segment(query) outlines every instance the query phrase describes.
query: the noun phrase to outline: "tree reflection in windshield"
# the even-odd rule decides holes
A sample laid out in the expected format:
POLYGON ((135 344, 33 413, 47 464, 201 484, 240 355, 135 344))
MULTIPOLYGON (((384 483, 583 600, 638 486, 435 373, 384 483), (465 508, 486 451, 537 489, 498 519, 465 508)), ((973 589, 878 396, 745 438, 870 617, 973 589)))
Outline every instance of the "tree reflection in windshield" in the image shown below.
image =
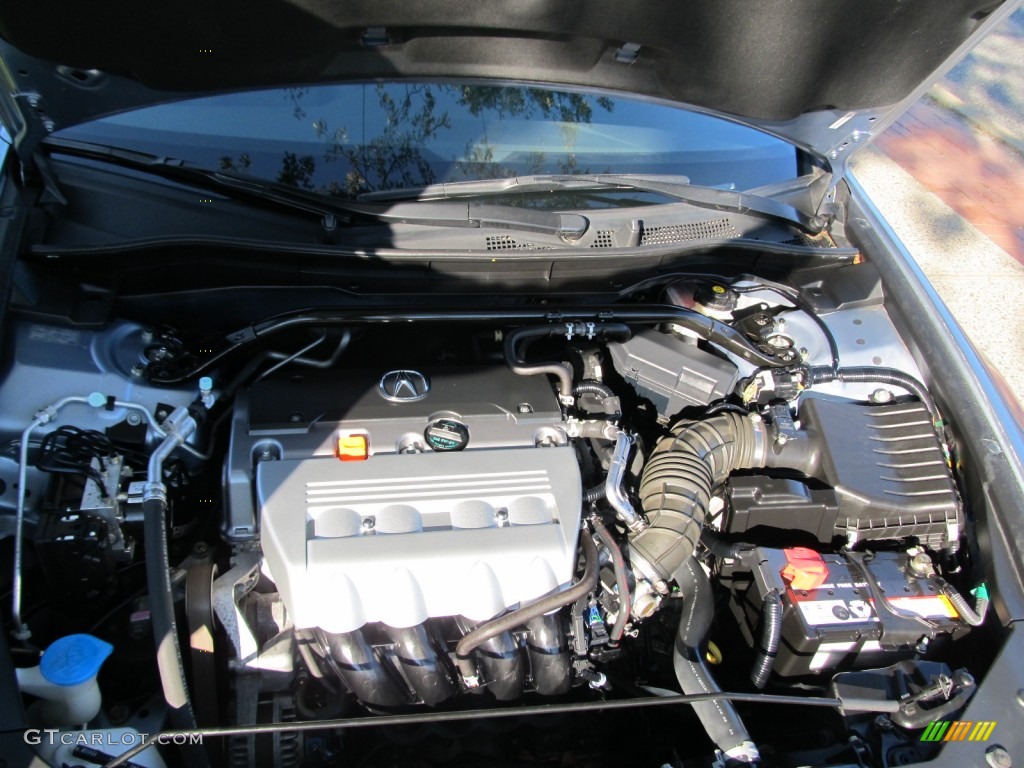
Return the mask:
MULTIPOLYGON (((444 181, 497 178, 540 173, 589 173, 591 168, 580 167, 575 150, 580 125, 590 123, 595 109, 611 114, 615 103, 609 98, 535 88, 497 86, 383 83, 362 87, 363 105, 354 116, 312 113, 305 103, 310 89, 294 87, 283 92, 296 120, 310 125, 312 134, 324 145, 321 154, 284 151, 274 177, 280 183, 335 196, 354 197, 365 192, 426 185, 444 181), (522 142, 492 141, 491 132, 512 121, 539 121, 557 129, 558 143, 552 142, 552 130, 535 132, 535 145, 522 146, 522 142), (452 144, 468 133, 473 136, 457 149, 452 144)), ((251 153, 220 157, 221 169, 254 173, 251 153)))

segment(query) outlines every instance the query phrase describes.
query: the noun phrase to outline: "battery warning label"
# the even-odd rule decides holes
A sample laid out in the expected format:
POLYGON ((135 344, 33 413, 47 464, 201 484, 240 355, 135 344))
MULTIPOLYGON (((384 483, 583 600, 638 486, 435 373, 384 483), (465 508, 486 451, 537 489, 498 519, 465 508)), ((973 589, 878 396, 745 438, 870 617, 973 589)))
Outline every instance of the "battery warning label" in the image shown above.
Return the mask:
MULTIPOLYGON (((797 602, 805 622, 810 626, 821 626, 868 621, 879 622, 872 600, 852 600, 835 599, 831 600, 805 600, 797 602)), ((888 604, 899 612, 929 618, 957 618, 958 614, 944 595, 904 596, 889 599, 888 604)))

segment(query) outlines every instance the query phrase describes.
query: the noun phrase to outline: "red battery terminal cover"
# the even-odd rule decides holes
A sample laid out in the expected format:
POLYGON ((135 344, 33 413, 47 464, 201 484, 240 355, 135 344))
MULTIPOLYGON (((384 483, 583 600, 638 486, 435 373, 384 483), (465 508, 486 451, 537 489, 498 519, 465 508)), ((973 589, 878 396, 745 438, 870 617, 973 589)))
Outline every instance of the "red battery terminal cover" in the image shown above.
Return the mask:
POLYGON ((815 590, 828 580, 829 573, 828 568, 818 552, 808 548, 798 547, 784 550, 787 562, 781 571, 782 578, 795 590, 815 590))

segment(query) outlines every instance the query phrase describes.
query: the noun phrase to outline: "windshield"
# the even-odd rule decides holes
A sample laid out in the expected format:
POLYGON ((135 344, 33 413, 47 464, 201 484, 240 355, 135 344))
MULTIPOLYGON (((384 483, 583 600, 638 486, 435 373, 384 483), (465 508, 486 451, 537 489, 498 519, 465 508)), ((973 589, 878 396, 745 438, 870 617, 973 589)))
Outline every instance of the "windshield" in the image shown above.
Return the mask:
POLYGON ((65 129, 55 135, 184 159, 207 168, 235 171, 317 192, 346 197, 377 191, 441 183, 540 174, 620 173, 684 175, 694 184, 746 190, 797 176, 796 151, 791 145, 756 130, 710 116, 640 100, 518 86, 429 84, 404 82, 288 88, 220 95, 145 108, 65 129))

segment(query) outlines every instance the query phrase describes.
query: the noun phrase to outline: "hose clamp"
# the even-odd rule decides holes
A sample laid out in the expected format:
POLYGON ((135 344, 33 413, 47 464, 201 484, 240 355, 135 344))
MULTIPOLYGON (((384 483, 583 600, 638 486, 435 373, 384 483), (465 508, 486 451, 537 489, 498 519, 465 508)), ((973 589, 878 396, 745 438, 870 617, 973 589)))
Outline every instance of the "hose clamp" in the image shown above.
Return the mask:
POLYGON ((146 482, 143 488, 143 503, 153 500, 158 500, 165 504, 167 503, 167 489, 165 484, 161 482, 146 482))
POLYGON ((767 452, 766 445, 765 424, 759 414, 751 414, 750 418, 754 442, 752 461, 754 467, 762 467, 765 465, 767 452))

